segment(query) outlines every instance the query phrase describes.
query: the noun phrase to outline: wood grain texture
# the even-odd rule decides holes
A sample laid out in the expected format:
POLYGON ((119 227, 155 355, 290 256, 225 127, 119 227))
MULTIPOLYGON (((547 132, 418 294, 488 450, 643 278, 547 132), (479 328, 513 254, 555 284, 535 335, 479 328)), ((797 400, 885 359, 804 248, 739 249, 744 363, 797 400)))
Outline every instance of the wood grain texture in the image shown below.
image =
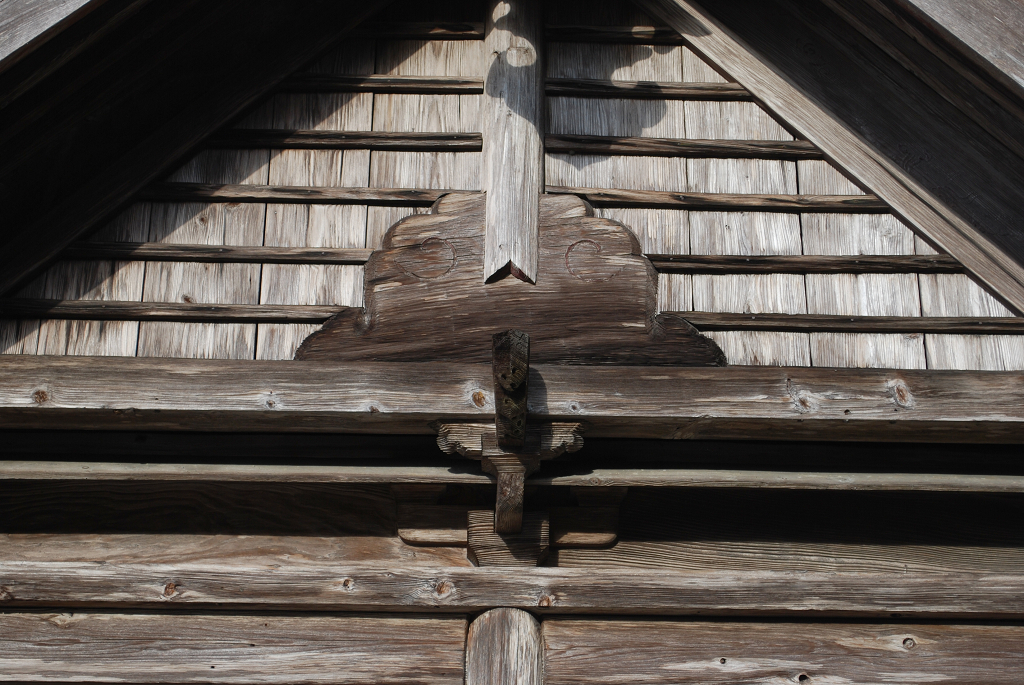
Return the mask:
MULTIPOLYGON (((238 264, 148 263, 141 297, 142 303, 172 303, 226 305, 255 305, 259 303, 260 265, 238 264)), ((257 245, 262 244, 266 211, 262 204, 229 204, 195 201, 177 204, 155 204, 151 213, 148 242, 223 245, 257 245)), ((181 323, 148 321, 139 324, 138 356, 252 359, 255 353, 256 339, 256 324, 181 323)), ((174 182, 222 182, 246 185, 267 183, 269 151, 250 151, 206 151, 194 158, 171 177, 174 182)))
POLYGON ((948 255, 859 255, 853 256, 823 255, 768 256, 657 254, 645 254, 660 273, 753 274, 782 273, 805 274, 851 274, 962 273, 965 268, 948 255))
MULTIPOLYGON (((918 277, 912 274, 890 275, 812 275, 806 277, 808 311, 810 315, 841 315, 883 317, 920 317, 921 313, 918 277)), ((801 221, 804 254, 842 255, 847 254, 893 254, 910 255, 914 253, 914 239, 911 232, 892 216, 879 216, 831 214, 802 214, 801 221)), ((897 334, 921 332, 911 328, 888 335, 811 334, 811 364, 826 367, 846 366, 863 367, 926 368, 924 336, 897 334)), ((799 162, 798 181, 801 192, 819 193, 840 192, 855 194, 862 191, 825 162, 799 162)))
POLYGON ((548 96, 672 100, 717 101, 742 101, 751 99, 750 93, 743 87, 733 83, 673 82, 586 79, 551 78, 547 80, 545 91, 548 96))
POLYGON ((959 260, 991 288, 1019 309, 1024 305, 1024 274, 1013 256, 1018 250, 1009 226, 1018 222, 1020 201, 1012 201, 1022 185, 1009 179, 1019 176, 1016 159, 937 94, 906 72, 907 78, 893 80, 891 75, 904 73, 899 65, 858 33, 837 25, 836 16, 821 8, 758 4, 717 6, 713 15, 687 0, 655 1, 643 5, 688 36, 691 43, 748 87, 765 104, 894 209, 895 213, 959 260), (1003 159, 1008 165, 1003 173, 992 175, 990 159, 1003 159), (918 116, 927 102, 929 117, 918 116), (886 82, 884 92, 873 84, 886 82), (863 84, 863 93, 850 84, 863 84))
POLYGON ((862 616, 941 618, 997 618, 1019 620, 1024 614, 1020 591, 1024 581, 1020 573, 966 573, 898 571, 878 573, 791 571, 683 571, 662 569, 405 567, 396 565, 287 563, 226 568, 212 564, 66 563, 47 561, 0 563, 5 608, 84 605, 159 608, 163 611, 217 604, 225 609, 290 607, 312 611, 367 610, 381 611, 410 610, 470 612, 501 606, 539 612, 604 614, 862 616))
POLYGON ((439 94, 443 95, 478 94, 482 93, 484 88, 483 81, 478 75, 464 76, 449 75, 391 74, 372 74, 353 76, 306 73, 293 76, 285 81, 281 86, 282 90, 297 92, 361 92, 387 94, 439 94))
POLYGON ((244 186, 229 184, 208 184, 175 182, 155 185, 141 195, 146 199, 163 202, 190 202, 249 203, 284 202, 295 204, 357 204, 408 207, 428 207, 448 191, 413 188, 369 188, 351 187, 337 188, 317 186, 244 186))
MULTIPOLYGON (((342 206, 281 204, 267 204, 266 227, 262 242, 264 246, 297 247, 366 248, 367 208, 358 203, 342 206)), ((264 305, 294 305, 361 306, 361 268, 345 265, 293 265, 265 264, 261 270, 259 302, 264 305)), ((366 150, 284 149, 271 154, 268 175, 269 184, 311 186, 330 190, 336 188, 356 188, 365 191, 369 181, 370 152, 366 150)), ((370 130, 374 96, 367 94, 339 94, 335 93, 293 94, 279 94, 273 101, 273 116, 269 123, 273 128, 307 130, 329 133, 370 130)), ((374 44, 352 39, 323 57, 307 71, 314 74, 368 74, 374 69, 374 44)), ((257 328, 256 357, 260 359, 290 359, 303 338, 318 328, 315 324, 297 325, 278 325, 267 323, 257 328)))
POLYGON ((548 555, 550 544, 550 526, 548 513, 544 511, 520 512, 520 525, 517 531, 499 532, 497 529, 499 512, 485 509, 474 509, 467 512, 467 556, 478 567, 535 567, 541 565, 548 555))
POLYGON ((344 307, 317 305, 206 304, 73 300, 52 300, 16 299, 0 300, 0 316, 12 318, 44 318, 52 320, 92 321, 150 321, 192 323, 208 322, 213 323, 321 323, 338 314, 344 307))
POLYGON ((5 37, 0 47, 0 72, 8 69, 36 47, 63 30, 96 8, 103 4, 103 0, 90 2, 86 0, 29 0, 18 3, 5 3, 0 10, 0 33, 5 37))
POLYGON ((372 150, 425 152, 438 151, 460 151, 479 152, 481 148, 481 135, 473 133, 401 133, 368 131, 350 132, 325 130, 227 129, 206 140, 206 146, 212 148, 248 148, 332 150, 365 149, 372 150))
POLYGON ((482 179, 486 198, 483 277, 487 281, 503 278, 504 271, 529 283, 536 283, 539 269, 539 196, 544 187, 544 117, 543 12, 539 0, 496 0, 488 4, 484 45, 484 96, 481 103, 481 121, 483 134, 482 179))
POLYGON ((411 682, 457 684, 462 682, 466 620, 461 617, 290 616, 156 615, 76 612, 70 613, 26 614, 4 613, 0 619, 5 638, 0 653, 0 678, 7 680, 67 680, 85 677, 101 682, 202 682, 247 683, 256 680, 272 683, 406 683, 411 682))
POLYGON ((554 619, 544 621, 545 663, 546 681, 552 685, 621 682, 680 684, 685 683, 842 682, 854 685, 883 683, 1016 682, 1016 672, 1008 665, 1021 658, 1024 629, 1018 626, 973 625, 811 624, 728 622, 715 623, 652 621, 575 620, 554 619))
POLYGON ((567 364, 636 363, 687 365, 717 365, 725 362, 710 340, 697 336, 683 320, 655 317, 656 276, 648 261, 642 258, 636 238, 622 224, 589 216, 587 205, 575 197, 541 197, 540 267, 544 276, 535 286, 511 278, 484 286, 484 209, 481 195, 452 195, 439 202, 434 214, 409 217, 393 227, 384 238, 384 249, 374 253, 366 267, 365 309, 337 317, 303 343, 295 358, 306 360, 434 360, 490 361, 493 334, 507 329, 510 322, 530 335, 532 360, 567 364))
MULTIPOLYGON (((365 248, 248 246, 219 246, 134 242, 107 242, 94 241, 75 244, 60 254, 66 260, 118 259, 125 260, 216 263, 330 264, 363 265, 372 251, 365 248)), ((942 257, 928 258, 928 263, 943 264, 942 257)))
MULTIPOLYGON (((818 331, 842 333, 945 333, 949 334, 994 333, 1017 335, 1024 334, 1024 319, 1017 317, 973 317, 865 316, 852 316, 809 314, 760 314, 677 312, 701 331, 747 330, 776 331, 818 331)), ((819 341, 816 348, 825 359, 833 362, 831 366, 881 366, 895 364, 901 369, 914 360, 880 350, 876 359, 846 359, 839 350, 827 351, 825 341, 819 341)), ((919 363, 908 368, 924 368, 922 345, 919 363)), ((863 341, 869 345, 878 345, 878 341, 863 341)), ((921 343, 920 337, 906 341, 921 343)))
POLYGON ((465 685, 542 685, 545 681, 543 664, 544 650, 541 634, 541 626, 537 619, 525 611, 509 608, 497 608, 480 615, 469 626, 466 644, 466 662, 465 685))
POLYGON ((709 211, 748 211, 793 213, 804 211, 859 213, 884 213, 889 211, 887 206, 876 198, 867 196, 776 194, 733 192, 678 192, 596 188, 573 188, 549 185, 547 192, 551 193, 579 195, 596 207, 629 207, 670 208, 709 211))
POLYGON ((698 140, 628 136, 549 135, 545 139, 546 150, 551 153, 680 157, 783 159, 819 159, 822 153, 806 141, 738 141, 698 140))
MULTIPOLYGON (((188 361, 147 359, 64 358, 9 355, 0 358, 0 426, 5 428, 118 429, 308 432, 329 428, 335 432, 432 433, 431 422, 489 421, 493 414, 490 364, 336 362, 188 361), (115 388, 108 383, 113 374, 120 380, 115 388)), ((1024 418, 1021 373, 779 368, 588 367, 531 364, 531 387, 545 389, 530 398, 529 412, 538 421, 586 421, 592 437, 815 439, 835 440, 1020 443, 1024 418)))

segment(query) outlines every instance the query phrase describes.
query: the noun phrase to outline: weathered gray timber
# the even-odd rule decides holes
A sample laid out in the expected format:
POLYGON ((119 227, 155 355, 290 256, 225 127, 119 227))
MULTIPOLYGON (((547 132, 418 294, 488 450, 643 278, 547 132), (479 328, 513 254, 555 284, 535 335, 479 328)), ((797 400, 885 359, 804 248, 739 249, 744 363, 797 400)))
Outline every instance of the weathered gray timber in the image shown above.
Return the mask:
MULTIPOLYGON (((170 683, 175 682, 245 683, 255 680, 268 683, 410 683, 457 685, 463 682, 464 640, 467 622, 461 615, 452 617, 298 616, 169 615, 77 612, 71 613, 4 613, 0 618, 4 639, 0 646, 0 679, 17 681, 90 679, 96 682, 170 683)), ((172 587, 167 596, 173 597, 177 589, 172 587)))
POLYGON ((634 156, 705 158, 741 158, 794 160, 799 159, 822 159, 821 152, 807 141, 701 140, 681 138, 668 138, 629 136, 556 135, 548 134, 545 139, 545 149, 550 153, 634 156))
POLYGON ((635 207, 684 209, 706 211, 816 212, 886 213, 890 211, 887 205, 876 197, 863 195, 784 195, 748 193, 712 193, 627 190, 604 188, 577 188, 549 186, 546 191, 551 193, 579 195, 595 207, 635 207))
POLYGON ((360 610, 473 612, 503 606, 538 612, 608 614, 863 616, 942 618, 994 618, 1020 620, 1024 615, 1024 575, 1009 573, 899 573, 729 571, 683 571, 658 569, 413 567, 344 563, 299 563, 282 560, 272 566, 170 563, 154 564, 67 562, 41 561, 25 562, 0 561, 0 580, 5 608, 85 605, 194 610, 213 603, 231 609, 287 607, 312 611, 360 610))
POLYGON ((639 81, 583 79, 553 78, 547 80, 546 91, 547 96, 676 100, 715 101, 741 101, 753 99, 750 93, 746 88, 734 83, 706 83, 639 81))
POLYGON ((1005 625, 823 624, 786 623, 642 621, 545 619, 544 624, 546 684, 559 685, 617 682, 640 682, 655 685, 790 682, 798 683, 841 682, 853 685, 905 682, 936 684, 954 682, 1017 683, 1020 675, 1012 665, 1024 657, 1024 627, 1005 625))
POLYGON ((542 685, 545 681, 543 663, 545 649, 540 623, 530 614, 521 610, 509 608, 497 608, 489 611, 476 618, 469 626, 466 646, 465 685, 542 685))
POLYGON ((484 87, 483 80, 478 77, 398 74, 375 74, 354 76, 313 73, 296 74, 285 81, 280 88, 285 91, 300 92, 363 92, 389 94, 482 94, 484 87))
POLYGON ((1020 223, 1021 161, 964 115, 863 37, 824 8, 798 7, 791 3, 737 3, 708 10, 688 0, 646 0, 640 4, 682 33, 692 44, 748 88, 770 110, 781 117, 892 208, 895 213, 955 257, 1014 308, 1024 310, 1024 268, 1020 263, 1020 232, 1009 227, 1020 223), (1000 173, 992 173, 992 159, 1003 161, 1000 173), (931 115, 920 117, 925 102, 931 115))
MULTIPOLYGON (((1020 443, 1024 438, 1024 374, 1017 372, 949 372, 871 369, 625 367, 536 364, 531 367, 530 388, 544 388, 529 398, 530 417, 539 421, 585 421, 592 437, 809 439, 891 441, 1020 443)), ((39 357, 11 355, 0 358, 0 428, 281 431, 300 432, 329 429, 340 432, 429 433, 431 422, 488 421, 493 417, 492 374, 489 363, 286 362, 39 357)))
POLYGON ((660 273, 741 274, 765 274, 776 273, 799 274, 882 274, 916 273, 945 274, 964 273, 965 268, 949 255, 860 255, 852 256, 824 255, 775 255, 769 256, 658 254, 645 254, 660 273))
POLYGON ((64 260, 99 260, 103 259, 124 260, 212 263, 318 264, 359 265, 366 263, 372 250, 363 248, 207 245, 130 242, 81 242, 71 246, 60 255, 64 260))
POLYGON ((484 96, 480 106, 483 137, 483 156, 482 179, 486 199, 483 278, 487 281, 501 278, 508 273, 529 283, 537 283, 539 263, 539 196, 544 187, 544 112, 543 11, 539 0, 502 0, 488 3, 486 20, 484 96))
POLYGON ((217 304, 152 302, 128 302, 93 300, 41 300, 12 298, 0 301, 0 316, 15 318, 37 318, 83 320, 238 323, 322 323, 339 313, 344 307, 318 305, 217 304))
POLYGON ((0 45, 0 72, 5 71, 37 47, 103 4, 103 0, 66 0, 62 2, 51 0, 23 0, 19 2, 8 2, 0 6, 0 36, 4 37, 0 45))
POLYGON ((733 313, 677 312, 700 331, 739 330, 769 331, 871 333, 875 332, 904 333, 922 332, 929 333, 964 334, 993 333, 1016 335, 1024 334, 1024 317, 986 317, 850 316, 811 314, 749 314, 733 313))
POLYGON ((205 147, 244 149, 249 148, 326 150, 346 150, 350 149, 423 152, 444 151, 480 152, 481 148, 481 136, 477 133, 444 133, 360 131, 251 129, 225 129, 205 141, 205 147))
POLYGON ((684 320, 656 315, 656 273, 641 253, 635 236, 618 222, 593 217, 590 208, 576 197, 542 196, 540 204, 540 276, 536 286, 510 278, 484 286, 485 213, 481 194, 449 194, 434 208, 434 214, 412 216, 390 228, 381 251, 374 252, 366 266, 364 308, 337 316, 303 342, 295 357, 302 360, 360 361, 447 360, 490 362, 493 334, 506 330, 511 323, 529 335, 531 359, 539 363, 717 365, 726 361, 712 341, 696 334, 684 320))
POLYGON ((277 202, 316 204, 355 204, 418 207, 428 207, 445 194, 453 191, 446 190, 379 188, 353 188, 314 186, 279 186, 212 184, 170 182, 155 184, 140 194, 144 199, 163 202, 252 202, 256 203, 277 202))

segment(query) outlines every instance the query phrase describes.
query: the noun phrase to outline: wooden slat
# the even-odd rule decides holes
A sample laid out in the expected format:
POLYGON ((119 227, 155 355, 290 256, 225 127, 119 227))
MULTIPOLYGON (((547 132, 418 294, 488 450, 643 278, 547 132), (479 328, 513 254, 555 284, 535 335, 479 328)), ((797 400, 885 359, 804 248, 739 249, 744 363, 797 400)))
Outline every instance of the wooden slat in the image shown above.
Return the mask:
MULTIPOLYGON (((732 101, 753 99, 748 90, 734 83, 698 83, 585 79, 549 78, 544 85, 547 96, 562 96, 631 99, 732 101)), ((385 75, 379 74, 364 76, 336 76, 317 74, 300 74, 292 77, 281 86, 282 90, 297 92, 354 92, 428 94, 479 94, 484 92, 484 82, 476 78, 461 77, 385 75)))
POLYGON ((390 94, 481 94, 483 90, 483 79, 455 76, 431 76, 376 74, 361 76, 345 76, 314 73, 295 74, 281 85, 281 90, 296 92, 364 92, 390 94))
POLYGON ((67 681, 86 678, 94 682, 166 683, 171 682, 251 683, 416 683, 456 685, 462 683, 466 621, 463 617, 289 616, 169 615, 76 612, 72 613, 5 613, 0 616, 0 679, 67 681))
POLYGON ((727 571, 693 572, 661 570, 580 568, 486 568, 382 566, 336 562, 322 564, 281 561, 275 564, 235 565, 228 569, 216 564, 153 564, 66 562, 43 561, 26 562, 0 561, 0 570, 6 607, 81 606, 159 607, 163 611, 214 604, 233 609, 287 607, 313 611, 356 610, 417 610, 469 612, 500 606, 555 613, 599 613, 744 615, 890 616, 940 618, 960 617, 1017 619, 1024 617, 1024 575, 1009 573, 899 573, 727 571))
MULTIPOLYGON (((370 466, 289 464, 285 465, 84 462, 80 461, 0 461, 0 480, 123 481, 325 483, 494 484, 494 478, 473 466, 454 466, 378 465, 370 466)), ((543 474, 530 477, 528 482, 535 486, 718 488, 924 492, 987 492, 1024 493, 1024 477, 1003 475, 821 472, 703 469, 620 469, 598 468, 575 474, 548 476, 543 474)), ((430 514, 431 505, 410 511, 407 521, 417 521, 430 514)), ((463 510, 461 525, 465 526, 465 514, 463 510)))
MULTIPOLYGON (((1020 372, 977 372, 749 367, 584 367, 531 364, 531 387, 545 387, 545 394, 531 399, 531 420, 585 421, 592 437, 812 439, 836 440, 1021 443, 1024 437, 1024 375, 1020 372)), ((218 430, 432 433, 432 421, 486 421, 493 417, 491 370, 489 364, 259 361, 75 358, 9 355, 0 357, 0 428, 218 430)))
POLYGON ((762 274, 777 273, 800 274, 869 274, 927 273, 935 274, 964 273, 965 268, 949 255, 868 255, 846 256, 825 255, 761 256, 722 255, 646 254, 648 258, 660 273, 739 274, 762 274))
POLYGON ((334 306, 300 305, 212 304, 152 302, 136 302, 89 300, 50 300, 13 298, 0 301, 0 316, 17 318, 84 320, 141 321, 231 323, 321 323, 346 308, 334 306))
POLYGON ((545 39, 550 42, 574 42, 620 44, 661 45, 683 45, 684 41, 681 35, 675 30, 668 27, 656 26, 597 26, 575 25, 548 25, 545 29, 545 39))
POLYGON ((1015 665, 1024 655, 1024 626, 971 625, 843 624, 581 620, 554 619, 544 621, 546 683, 553 685, 578 685, 617 682, 638 682, 652 685, 762 683, 842 683, 852 685, 874 685, 880 683, 917 683, 926 684, 978 682, 1008 684, 1020 681, 1015 665))
POLYGON ((548 134, 545 140, 546 151, 550 153, 631 156, 707 158, 749 158, 795 160, 800 159, 821 159, 822 153, 807 141, 700 140, 681 138, 665 138, 616 136, 554 135, 548 134))
POLYGON ((486 198, 484 244, 484 279, 488 281, 508 273, 529 283, 536 283, 538 277, 540 196, 544 188, 544 103, 543 10, 535 0, 496 0, 488 3, 484 56, 485 89, 481 104, 483 143, 481 178, 486 198))
POLYGON ((144 199, 166 202, 264 202, 322 204, 361 204, 377 206, 428 207, 440 197, 452 191, 448 190, 370 188, 354 187, 288 186, 270 186, 168 182, 153 185, 141 194, 144 199))
POLYGON ((861 333, 887 332, 892 333, 1004 334, 1017 335, 1024 334, 1024 317, 912 317, 884 316, 853 316, 802 314, 757 314, 702 312, 677 312, 700 331, 744 330, 801 332, 814 331, 861 333))
POLYGON ((434 151, 457 152, 479 152, 481 148, 481 136, 477 133, 440 133, 361 131, 250 129, 223 129, 203 143, 209 148, 247 149, 251 148, 323 150, 368 150, 429 152, 434 151))
POLYGON ((63 260, 115 260, 223 263, 322 264, 360 265, 366 262, 373 250, 362 248, 334 248, 300 247, 204 245, 136 242, 80 242, 71 246, 60 254, 63 260))
POLYGON ((482 40, 484 36, 484 22, 385 22, 371 21, 360 25, 360 31, 365 35, 379 39, 396 40, 482 40))
POLYGON ((683 209, 698 211, 740 211, 744 210, 764 212, 815 212, 884 213, 890 211, 887 205, 874 196, 866 195, 789 195, 742 193, 700 193, 589 188, 579 188, 548 186, 546 192, 575 194, 581 196, 596 207, 637 207, 683 209))
POLYGON ((549 78, 546 82, 546 92, 547 96, 671 100, 721 101, 740 101, 753 99, 750 92, 740 85, 733 83, 672 82, 549 78))
POLYGON ((497 608, 489 611, 476 618, 469 626, 466 644, 465 685, 541 685, 545 682, 543 666, 544 646, 540 623, 530 614, 522 610, 509 608, 497 608))

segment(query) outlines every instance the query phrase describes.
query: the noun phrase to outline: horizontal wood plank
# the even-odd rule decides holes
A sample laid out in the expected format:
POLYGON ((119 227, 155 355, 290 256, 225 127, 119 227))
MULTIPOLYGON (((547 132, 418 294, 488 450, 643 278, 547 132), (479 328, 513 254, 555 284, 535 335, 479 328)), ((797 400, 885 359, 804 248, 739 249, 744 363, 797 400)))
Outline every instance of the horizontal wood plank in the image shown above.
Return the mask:
POLYGON ((700 331, 744 330, 759 331, 874 333, 1000 334, 1019 335, 1024 334, 1024 318, 1018 317, 908 317, 886 316, 852 316, 805 314, 764 314, 689 312, 677 312, 700 331))
POLYGON ((636 682, 654 685, 762 683, 842 683, 850 685, 875 685, 879 683, 1018 683, 1020 675, 1012 665, 1024 657, 1024 627, 1013 625, 812 624, 792 623, 642 621, 556 619, 544 621, 546 683, 557 685, 636 682))
POLYGON ((822 153, 808 141, 706 140, 678 138, 666 138, 549 134, 544 141, 547 153, 568 154, 703 158, 746 158, 791 160, 822 159, 822 153))
MULTIPOLYGON (((744 101, 753 99, 748 90, 734 83, 675 82, 550 78, 545 81, 545 91, 548 96, 673 100, 729 101, 744 101)), ((375 74, 363 76, 340 76, 312 73, 296 74, 281 85, 281 89, 290 92, 364 92, 396 94, 483 94, 483 80, 474 78, 447 76, 416 76, 375 74)))
POLYGON ((336 150, 361 149, 382 151, 457 152, 479 152, 481 148, 481 135, 477 133, 443 133, 364 131, 355 132, 322 130, 238 129, 225 129, 207 139, 204 144, 209 148, 242 149, 264 148, 275 149, 332 149, 336 150))
POLYGON ((0 316, 12 318, 31 318, 77 320, 204 322, 215 323, 321 323, 347 308, 343 307, 312 305, 269 305, 136 302, 92 300, 55 300, 10 298, 0 301, 0 316))
POLYGON ((547 193, 573 194, 580 196, 596 207, 618 207, 684 209, 696 211, 819 212, 866 213, 888 213, 888 206, 876 197, 869 195, 791 195, 704 193, 548 186, 547 193))
POLYGON ((742 615, 953 617, 1021 619, 1024 615, 1024 576, 1018 574, 955 572, 918 573, 733 571, 692 572, 665 570, 578 568, 403 567, 345 563, 283 563, 225 567, 213 564, 156 564, 0 561, 0 580, 5 608, 44 606, 90 606, 157 607, 165 611, 215 605, 232 609, 288 607, 313 611, 356 610, 474 612, 502 605, 542 613, 600 613, 742 615))
POLYGON ((81 242, 71 246, 61 253, 61 258, 67 260, 87 260, 152 261, 218 263, 324 264, 359 265, 365 264, 371 253, 372 249, 356 248, 294 247, 272 246, 241 246, 130 242, 81 242))
POLYGON ((461 685, 467 622, 463 617, 297 616, 165 615, 74 612, 70 613, 5 613, 0 616, 0 680, 30 680, 156 683, 177 682, 245 683, 415 683, 461 685))
MULTIPOLYGON (((466 484, 489 485, 496 480, 475 466, 360 465, 131 463, 67 461, 0 461, 0 480, 47 480, 251 482, 338 483, 466 484)), ((1024 492, 1024 476, 920 473, 871 473, 776 471, 729 469, 666 469, 660 468, 626 469, 598 468, 585 470, 578 474, 536 475, 528 479, 528 484, 540 486, 603 487, 677 487, 818 490, 953 492, 1024 492)), ((461 517, 461 526, 465 525, 465 512, 451 513, 460 507, 446 508, 434 505, 402 505, 412 507, 404 520, 421 523, 431 516, 461 517)))
MULTIPOLYGON (((531 421, 586 421, 588 437, 611 437, 903 441, 1021 443, 1024 439, 1024 373, 779 367, 663 367, 531 365, 530 385, 546 390, 530 396, 531 421)), ((431 422, 478 421, 493 416, 493 381, 490 364, 193 360, 134 358, 88 358, 9 355, 0 357, 0 428, 122 429, 139 430, 432 433, 431 422)))
POLYGON ((482 40, 484 36, 484 22, 410 22, 370 21, 360 25, 360 30, 365 36, 381 39, 398 40, 482 40))
MULTIPOLYGON (((576 25, 547 25, 544 34, 547 42, 580 42, 622 44, 663 45, 680 45, 684 43, 682 36, 672 28, 660 26, 598 26, 576 25)), ((394 40, 484 40, 484 23, 479 22, 368 22, 359 27, 369 36, 394 40)))
POLYGON ((284 186, 269 186, 245 184, 215 184, 166 182, 152 185, 140 194, 140 199, 167 202, 233 202, 323 204, 355 204, 377 206, 412 207, 429 207, 440 197, 454 191, 448 190, 368 188, 360 187, 284 186))
POLYGON ((812 274, 887 274, 910 273, 943 274, 966 273, 965 267, 948 255, 867 255, 845 256, 823 255, 784 255, 774 256, 653 254, 646 254, 648 258, 660 273, 725 274, 769 274, 773 273, 812 274))

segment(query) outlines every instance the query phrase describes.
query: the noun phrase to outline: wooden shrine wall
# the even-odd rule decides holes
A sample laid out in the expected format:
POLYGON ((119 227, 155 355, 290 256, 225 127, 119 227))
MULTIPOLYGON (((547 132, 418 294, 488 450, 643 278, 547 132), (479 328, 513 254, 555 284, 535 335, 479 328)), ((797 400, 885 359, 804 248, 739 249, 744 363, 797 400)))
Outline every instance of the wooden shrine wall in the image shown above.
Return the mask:
MULTIPOLYGON (((471 136, 456 142, 450 135, 480 132, 478 80, 483 76, 479 7, 467 2, 438 9, 398 5, 314 66, 236 126, 245 129, 438 133, 450 137, 426 151, 383 149, 209 149, 172 174, 168 181, 350 189, 423 189, 417 204, 385 195, 368 204, 351 203, 155 201, 138 202, 90 240, 178 245, 340 248, 356 251, 376 248, 388 226, 409 213, 424 212, 439 190, 480 190, 480 154, 471 136), (386 33, 387 22, 460 22, 458 40, 427 40, 386 33), (322 85, 325 79, 374 75, 436 78, 437 83, 404 88, 349 84, 336 93, 322 85)), ((767 267, 759 273, 697 272, 660 274, 660 309, 735 316, 707 327, 732 364, 844 367, 1017 370, 1024 368, 1024 339, 1018 334, 963 334, 971 318, 1014 316, 962 273, 783 273, 767 267), (767 323, 754 330, 734 315, 772 314, 907 318, 872 332, 840 332, 833 322, 767 323), (914 322, 938 317, 960 317, 959 333, 941 333, 944 323, 931 322, 923 333, 914 322)), ((362 253, 347 263, 242 263, 76 259, 58 263, 18 295, 22 298, 138 303, 143 315, 87 320, 24 317, 0 321, 0 351, 10 354, 61 354, 289 360, 302 340, 336 307, 362 306, 362 253), (163 303, 173 307, 210 304, 256 307, 241 313, 228 308, 192 321, 189 314, 155 315, 145 307, 163 303)), ((794 135, 753 102, 667 97, 581 97, 564 91, 579 80, 654 81, 664 84, 724 84, 728 80, 665 31, 648 31, 649 40, 615 32, 609 37, 581 39, 565 26, 650 27, 656 22, 626 3, 557 3, 548 8, 547 74, 564 88, 548 95, 548 134, 784 143, 794 135)), ((631 226, 648 254, 761 256, 866 255, 904 257, 935 255, 935 251, 891 215, 880 213, 761 211, 749 206, 730 211, 616 207, 602 199, 596 212, 631 226)), ((728 159, 565 153, 549 142, 546 169, 548 187, 704 193, 864 196, 862 191, 813 153, 728 159)))

